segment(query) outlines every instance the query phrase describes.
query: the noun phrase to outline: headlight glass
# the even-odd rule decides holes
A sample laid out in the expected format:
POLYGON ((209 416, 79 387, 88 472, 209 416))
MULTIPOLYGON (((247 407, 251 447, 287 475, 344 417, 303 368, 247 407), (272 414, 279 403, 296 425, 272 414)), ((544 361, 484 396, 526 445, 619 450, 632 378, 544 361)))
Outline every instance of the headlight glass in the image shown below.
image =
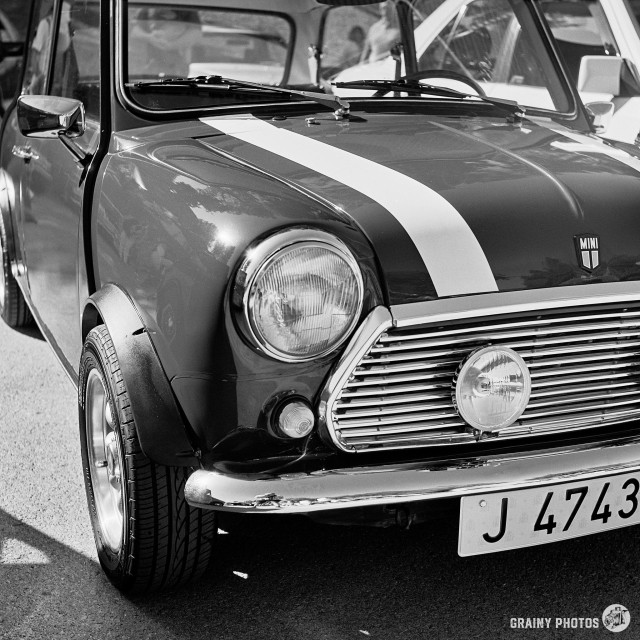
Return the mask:
POLYGON ((362 276, 355 260, 344 244, 329 234, 309 231, 306 238, 298 232, 283 233, 281 239, 292 243, 272 252, 264 260, 255 260, 255 253, 265 255, 265 249, 274 244, 273 238, 251 255, 246 266, 245 316, 251 338, 270 355, 285 361, 304 361, 329 353, 346 339, 357 321, 362 308, 363 290, 362 276))
POLYGON ((460 416, 471 426, 482 431, 493 432, 513 424, 523 413, 529 401, 531 390, 531 380, 529 371, 523 359, 513 350, 506 347, 490 346, 473 351, 459 368, 454 383, 453 400, 460 416))

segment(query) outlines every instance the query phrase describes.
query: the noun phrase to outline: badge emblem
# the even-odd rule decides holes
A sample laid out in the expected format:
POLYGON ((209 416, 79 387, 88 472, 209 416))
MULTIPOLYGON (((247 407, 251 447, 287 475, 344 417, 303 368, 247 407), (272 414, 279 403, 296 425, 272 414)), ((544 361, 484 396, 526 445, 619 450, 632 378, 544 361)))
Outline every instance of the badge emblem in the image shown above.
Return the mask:
POLYGON ((599 251, 599 236, 592 234, 582 234, 574 237, 576 252, 579 266, 586 271, 590 273, 594 271, 600 264, 599 251))

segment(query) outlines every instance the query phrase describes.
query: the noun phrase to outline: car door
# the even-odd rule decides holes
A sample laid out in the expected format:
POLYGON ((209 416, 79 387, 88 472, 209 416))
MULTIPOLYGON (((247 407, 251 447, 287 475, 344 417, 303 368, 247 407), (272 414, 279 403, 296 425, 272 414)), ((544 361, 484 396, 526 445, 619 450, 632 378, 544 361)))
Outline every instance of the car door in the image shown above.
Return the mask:
POLYGON ((87 132, 73 143, 79 153, 75 154, 58 138, 26 138, 17 129, 15 116, 10 120, 16 128, 15 139, 11 152, 14 157, 14 181, 19 186, 18 239, 24 283, 38 319, 65 363, 73 368, 79 360, 81 346, 80 333, 79 305, 88 293, 79 290, 78 274, 81 269, 81 225, 87 162, 81 161, 95 151, 98 145, 99 121, 99 20, 98 3, 85 0, 56 0, 51 10, 51 0, 41 0, 29 52, 23 93, 38 95, 43 94, 78 99, 84 103, 87 121, 87 132))

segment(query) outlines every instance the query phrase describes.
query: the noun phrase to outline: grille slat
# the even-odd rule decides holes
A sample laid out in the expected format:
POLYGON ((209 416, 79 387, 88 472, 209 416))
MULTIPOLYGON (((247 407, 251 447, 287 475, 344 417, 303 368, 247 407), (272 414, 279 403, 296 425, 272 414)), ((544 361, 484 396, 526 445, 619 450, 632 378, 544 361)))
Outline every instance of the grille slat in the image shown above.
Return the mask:
POLYGON ((611 371, 602 374, 596 375, 582 373, 575 375, 564 375, 559 379, 560 376, 551 377, 539 376, 536 380, 536 389, 543 389, 546 387, 558 387, 558 385, 570 386, 584 384, 592 382, 596 383, 605 380, 611 381, 616 380, 634 379, 633 384, 640 382, 640 378, 634 370, 615 373, 611 371))
MULTIPOLYGON (((536 329, 558 325, 567 324, 576 327, 587 326, 587 321, 593 320, 597 321, 614 320, 618 322, 624 318, 640 318, 640 311, 628 312, 623 312, 618 313, 589 315, 582 316, 573 314, 563 317, 557 317, 553 320, 539 319, 517 322, 487 323, 481 326, 469 327, 464 327, 454 330, 448 330, 436 329, 427 333, 405 329, 396 331, 392 336, 387 333, 382 334, 379 339, 379 343, 383 343, 395 341, 402 342, 421 339, 426 337, 431 338, 436 338, 469 334, 482 335, 498 329, 517 329, 523 327, 529 328, 531 334, 531 329, 536 329)), ((619 325, 617 323, 611 322, 606 324, 607 328, 619 325)), ((571 331, 570 327, 567 331, 571 331)))
POLYGON ((328 405, 328 424, 340 446, 347 451, 370 450, 416 446, 449 445, 475 441, 477 437, 458 415, 451 399, 455 372, 470 352, 487 344, 502 345, 517 351, 530 369, 532 384, 531 398, 524 413, 516 423, 501 430, 499 439, 527 437, 534 435, 597 427, 640 419, 640 304, 630 301, 619 308, 609 305, 569 310, 535 311, 528 317, 524 314, 514 317, 468 320, 444 327, 439 325, 392 328, 381 334, 360 361, 355 364, 344 386, 334 394, 328 405))
MULTIPOLYGON (((390 357, 394 355, 402 358, 402 352, 424 349, 441 348, 446 346, 459 345, 463 346, 480 340, 484 343, 507 339, 513 342, 517 339, 530 338, 532 332, 519 331, 514 334, 506 332, 492 333, 456 338, 444 338, 436 340, 429 340, 425 339, 412 342, 390 342, 375 348, 371 350, 371 358, 378 354, 383 354, 390 357)), ((627 335, 633 336, 637 334, 640 329, 640 322, 616 324, 615 331, 608 325, 582 327, 578 329, 564 327, 546 331, 541 339, 528 342, 527 341, 516 343, 526 346, 530 344, 554 344, 570 342, 583 342, 589 340, 599 340, 627 335), (547 337, 550 335, 560 335, 560 337, 547 337)))
POLYGON ((369 368, 359 367, 355 373, 357 376, 388 375, 398 373, 405 373, 413 371, 420 371, 434 369, 440 369, 447 367, 454 372, 460 361, 469 352, 464 352, 459 355, 458 359, 454 360, 449 359, 445 360, 438 360, 430 361, 423 358, 421 361, 401 364, 381 365, 376 365, 369 368))
POLYGON ((374 397, 358 398, 354 399, 349 402, 349 409, 351 413, 353 408, 380 407, 385 407, 395 405, 401 405, 420 402, 437 400, 441 402, 448 401, 451 397, 450 387, 447 387, 446 392, 442 393, 422 394, 404 394, 400 397, 392 395, 388 397, 382 395, 374 397))
MULTIPOLYGON (((434 344, 424 341, 409 346, 404 345, 377 350, 371 352, 383 354, 376 358, 370 355, 363 362, 374 360, 378 363, 391 363, 415 359, 424 358, 424 353, 428 352, 432 357, 448 357, 469 352, 469 348, 442 350, 443 344, 439 342, 434 344), (440 351, 431 352, 437 347, 440 351)), ((538 349, 552 345, 565 345, 575 343, 585 344, 590 341, 596 341, 613 340, 616 345, 622 338, 636 337, 637 333, 624 333, 618 331, 614 332, 591 333, 584 335, 561 336, 553 339, 510 340, 511 348, 520 350, 534 347, 538 349)), ((499 338, 494 335, 483 337, 483 344, 491 343, 509 336, 503 335, 499 338)), ((470 343, 478 343, 478 338, 473 339, 469 338, 463 342, 470 343)), ((603 344, 603 348, 607 348, 607 344, 603 344)))
POLYGON ((411 374, 407 373, 404 375, 397 374, 392 377, 381 375, 368 379, 364 378, 360 380, 356 379, 349 383, 349 388, 355 388, 361 386, 387 384, 400 384, 410 382, 440 379, 446 379, 450 382, 457 369, 451 368, 431 374, 427 374, 415 373, 411 374))
POLYGON ((625 406, 631 404, 637 404, 640 408, 640 396, 635 396, 626 400, 617 400, 614 402, 603 403, 594 401, 592 404, 587 401, 583 402, 583 406, 558 408, 557 404, 553 405, 546 403, 538 405, 531 403, 527 409, 526 415, 521 416, 522 421, 532 420, 538 417, 544 416, 563 415, 587 410, 603 412, 608 408, 614 407, 625 406))
POLYGON ((381 427, 387 425, 409 424, 410 423, 432 421, 455 420, 460 421, 459 417, 453 410, 449 411, 443 411, 443 407, 438 407, 438 413, 433 412, 389 414, 385 416, 380 416, 375 419, 373 417, 365 418, 350 417, 340 421, 340 430, 343 431, 348 428, 370 427, 381 427))
MULTIPOLYGON (((554 385, 552 390, 543 390, 537 391, 531 394, 531 401, 535 400, 539 398, 551 398, 560 396, 564 396, 568 401, 574 394, 585 395, 585 390, 568 383, 564 379, 559 383, 563 386, 558 387, 558 384, 554 385)), ((591 394, 596 391, 628 389, 634 390, 638 390, 638 378, 633 380, 622 382, 611 382, 608 384, 597 384, 589 385, 587 393, 591 394)))
MULTIPOLYGON (((349 437, 369 437, 385 435, 393 435, 405 433, 429 433, 434 430, 434 425, 425 423, 420 423, 405 427, 389 427, 384 429, 384 431, 370 427, 355 427, 349 430, 349 437)), ((452 420, 444 426, 451 428, 461 427, 465 424, 460 420, 452 420)))
POLYGON ((343 399, 355 398, 359 399, 363 399, 369 396, 391 396, 394 394, 412 394, 432 390, 446 389, 450 391, 450 383, 426 384, 388 385, 363 387, 354 385, 354 390, 345 390, 342 394, 343 399))
MULTIPOLYGON (((536 386, 539 380, 551 379, 563 376, 571 376, 575 374, 583 374, 588 372, 601 371, 612 371, 612 372, 624 370, 634 373, 640 369, 640 360, 634 360, 623 362, 607 362, 595 364, 592 361, 588 366, 570 367, 564 366, 560 369, 556 367, 543 369, 539 367, 537 371, 531 371, 531 375, 532 379, 536 379, 536 386)), ((539 363, 543 365, 546 363, 539 363)))

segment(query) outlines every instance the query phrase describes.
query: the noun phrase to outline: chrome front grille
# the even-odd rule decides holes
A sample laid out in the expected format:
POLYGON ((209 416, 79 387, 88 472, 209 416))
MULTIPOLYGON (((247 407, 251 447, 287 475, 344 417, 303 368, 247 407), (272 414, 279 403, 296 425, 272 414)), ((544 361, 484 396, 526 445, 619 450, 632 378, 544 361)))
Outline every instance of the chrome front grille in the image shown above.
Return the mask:
POLYGON ((626 302, 622 304, 555 309, 506 317, 502 315, 434 325, 423 324, 401 328, 391 327, 376 337, 357 363, 352 365, 339 388, 332 394, 327 407, 327 425, 334 442, 345 451, 373 450, 466 443, 477 440, 456 412, 451 399, 453 377, 460 363, 475 349, 491 344, 508 346, 520 354, 529 367, 532 380, 532 394, 526 410, 518 421, 500 432, 499 440, 621 423, 640 418, 640 304, 626 302))

